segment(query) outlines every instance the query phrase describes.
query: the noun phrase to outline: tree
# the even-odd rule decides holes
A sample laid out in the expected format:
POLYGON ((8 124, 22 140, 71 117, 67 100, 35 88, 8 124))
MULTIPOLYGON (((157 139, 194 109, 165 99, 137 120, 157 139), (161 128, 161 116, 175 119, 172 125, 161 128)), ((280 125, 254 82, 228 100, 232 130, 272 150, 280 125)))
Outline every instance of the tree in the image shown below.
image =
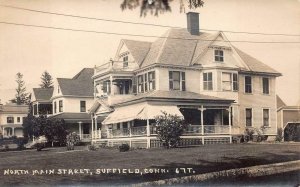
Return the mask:
POLYGON ((66 137, 68 133, 66 125, 64 120, 62 119, 58 119, 52 118, 54 119, 50 119, 45 115, 41 115, 37 117, 33 116, 30 112, 27 117, 25 119, 23 123, 24 132, 24 136, 31 138, 34 136, 36 137, 45 136, 49 142, 53 143, 55 141, 59 142, 61 146, 62 145, 66 142, 66 137))
POLYGON ((27 115, 28 116, 24 118, 22 126, 23 126, 23 134, 25 139, 26 137, 26 141, 28 141, 28 139, 32 139, 34 134, 33 135, 33 130, 32 126, 34 118, 32 111, 33 109, 32 105, 30 103, 29 107, 29 111, 27 115))
POLYGON ((167 114, 166 112, 162 112, 163 114, 155 118, 156 122, 156 128, 158 136, 158 137, 163 144, 164 147, 169 148, 177 147, 178 144, 180 140, 180 136, 181 136, 184 130, 187 126, 184 121, 183 119, 176 115, 167 114))
POLYGON ((25 83, 23 79, 23 73, 22 75, 19 71, 16 75, 16 79, 17 85, 16 91, 15 98, 10 100, 11 102, 16 103, 19 105, 22 104, 29 104, 30 102, 30 96, 26 91, 25 83))
MULTIPOLYGON (((157 15, 160 14, 171 11, 170 5, 168 4, 174 0, 123 0, 123 2, 121 5, 121 9, 123 10, 127 9, 131 10, 136 8, 140 6, 140 16, 146 16, 149 11, 150 11, 151 15, 159 16, 157 15)), ((185 12, 185 3, 188 3, 188 8, 190 9, 194 9, 202 7, 204 5, 204 1, 202 0, 180 0, 180 12, 185 12)))
POLYGON ((40 85, 41 88, 52 88, 53 86, 52 76, 46 71, 44 71, 41 77, 42 83, 40 85))

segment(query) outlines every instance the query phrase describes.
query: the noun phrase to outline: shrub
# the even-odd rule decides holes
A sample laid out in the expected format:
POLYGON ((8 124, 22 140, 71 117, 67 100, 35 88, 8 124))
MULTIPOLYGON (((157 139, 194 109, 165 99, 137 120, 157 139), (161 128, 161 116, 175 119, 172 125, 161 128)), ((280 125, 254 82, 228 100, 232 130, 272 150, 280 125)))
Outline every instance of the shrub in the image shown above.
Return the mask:
POLYGON ((119 151, 121 152, 125 152, 129 151, 130 147, 128 144, 123 144, 119 146, 119 151))
POLYGON ((278 128, 277 130, 277 134, 275 140, 275 141, 280 142, 283 140, 283 129, 282 128, 278 128))
POLYGON ((284 132, 284 136, 286 141, 300 141, 300 123, 295 123, 291 124, 288 124, 285 128, 284 132))
POLYGON ((5 145, 4 149, 5 151, 9 151, 9 149, 10 149, 8 145, 5 145))
POLYGON ((94 145, 88 145, 88 150, 91 151, 96 151, 97 149, 98 148, 94 145))
POLYGON ((176 115, 167 114, 166 112, 162 112, 163 114, 155 118, 156 122, 156 128, 159 140, 160 140, 165 148, 170 148, 177 147, 179 143, 180 139, 180 137, 186 127, 186 125, 183 119, 176 115))
POLYGON ((74 146, 78 144, 80 142, 80 138, 78 134, 75 132, 68 134, 66 138, 67 140, 67 150, 74 150, 74 146))
POLYGON ((45 143, 37 143, 33 146, 38 150, 36 151, 41 151, 44 147, 45 149, 45 143))
POLYGON ((253 136, 255 132, 253 128, 246 128, 244 134, 244 138, 243 138, 245 142, 252 141, 253 141, 253 136))

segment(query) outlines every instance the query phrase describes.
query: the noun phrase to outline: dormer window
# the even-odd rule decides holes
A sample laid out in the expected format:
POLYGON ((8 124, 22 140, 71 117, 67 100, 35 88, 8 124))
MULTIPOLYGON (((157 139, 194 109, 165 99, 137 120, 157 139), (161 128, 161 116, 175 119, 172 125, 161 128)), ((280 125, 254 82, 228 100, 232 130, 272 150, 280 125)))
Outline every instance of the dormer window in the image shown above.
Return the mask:
POLYGON ((215 62, 224 62, 224 54, 223 50, 216 50, 214 51, 215 55, 215 62))
POLYGON ((124 56, 123 59, 123 68, 128 67, 128 56, 124 56))

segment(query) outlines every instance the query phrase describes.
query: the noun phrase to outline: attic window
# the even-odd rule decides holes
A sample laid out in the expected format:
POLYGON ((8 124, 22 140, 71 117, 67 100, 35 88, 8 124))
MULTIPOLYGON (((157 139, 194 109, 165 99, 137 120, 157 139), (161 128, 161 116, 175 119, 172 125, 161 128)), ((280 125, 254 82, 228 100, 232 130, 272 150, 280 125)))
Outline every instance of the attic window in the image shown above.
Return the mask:
POLYGON ((128 67, 128 56, 124 56, 123 59, 123 68, 128 67))
POLYGON ((215 61, 218 62, 223 62, 224 60, 224 54, 223 50, 215 50, 214 54, 215 52, 215 61))

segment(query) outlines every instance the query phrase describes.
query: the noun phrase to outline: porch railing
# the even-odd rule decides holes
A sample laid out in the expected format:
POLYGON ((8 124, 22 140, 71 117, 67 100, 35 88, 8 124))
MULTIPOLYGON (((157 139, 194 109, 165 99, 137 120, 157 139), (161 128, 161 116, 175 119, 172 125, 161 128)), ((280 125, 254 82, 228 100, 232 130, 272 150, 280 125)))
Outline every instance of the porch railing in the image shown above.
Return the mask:
POLYGON ((91 139, 92 138, 91 134, 82 134, 81 137, 83 139, 91 139))
MULTIPOLYGON (((230 134, 230 127, 227 125, 203 125, 203 133, 206 134, 230 134)), ((202 126, 200 125, 189 125, 185 131, 184 134, 202 134, 202 126)))

